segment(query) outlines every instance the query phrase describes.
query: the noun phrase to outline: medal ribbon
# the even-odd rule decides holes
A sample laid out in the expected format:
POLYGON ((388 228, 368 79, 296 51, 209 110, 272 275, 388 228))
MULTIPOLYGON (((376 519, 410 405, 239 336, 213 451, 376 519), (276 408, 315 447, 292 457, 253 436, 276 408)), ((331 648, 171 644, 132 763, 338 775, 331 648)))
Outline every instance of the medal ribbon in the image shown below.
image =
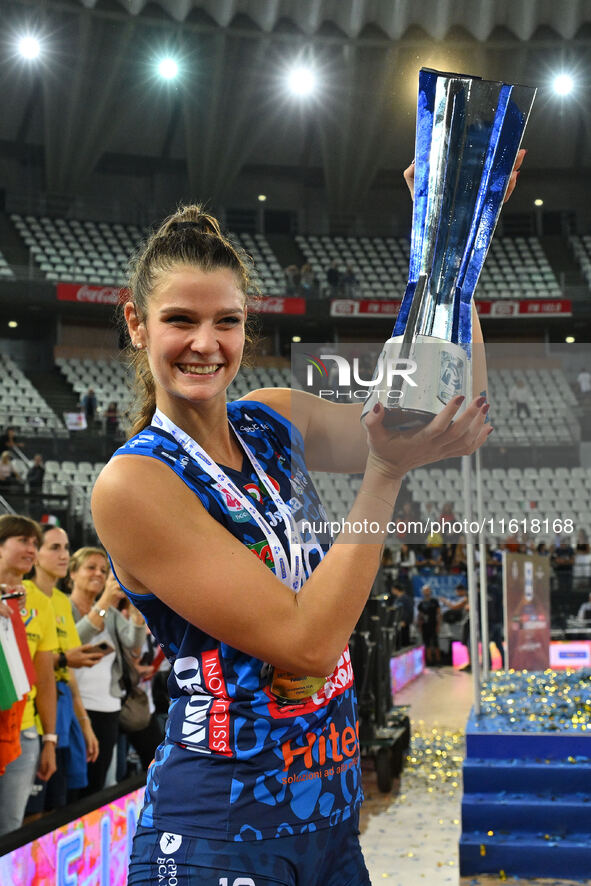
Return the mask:
POLYGON ((243 439, 230 422, 230 426, 251 464, 259 480, 272 499, 284 523, 289 550, 289 559, 278 536, 250 499, 207 454, 199 444, 157 408, 152 419, 152 424, 165 430, 177 441, 188 455, 195 460, 213 481, 229 491, 248 513, 264 535, 270 548, 276 575, 283 583, 297 593, 303 584, 302 552, 300 535, 289 508, 269 481, 260 464, 243 439))

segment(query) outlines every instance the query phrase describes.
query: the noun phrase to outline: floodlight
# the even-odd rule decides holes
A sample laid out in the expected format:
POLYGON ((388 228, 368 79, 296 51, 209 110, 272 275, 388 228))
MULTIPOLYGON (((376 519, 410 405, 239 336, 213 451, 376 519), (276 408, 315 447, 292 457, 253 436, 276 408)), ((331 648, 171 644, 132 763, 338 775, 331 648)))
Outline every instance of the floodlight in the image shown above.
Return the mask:
POLYGON ((567 95, 574 89, 574 80, 568 73, 561 73, 554 78, 553 84, 553 88, 556 94, 563 96, 567 95))
POLYGON ((39 40, 35 37, 31 35, 27 35, 20 38, 18 42, 18 51, 23 58, 30 60, 34 60, 40 55, 41 47, 39 40))
POLYGON ((534 200, 534 204, 536 207, 540 207, 543 206, 544 202, 543 199, 539 198, 537 198, 534 200))
POLYGON ((316 90, 317 82, 316 74, 311 68, 303 66, 298 66, 291 69, 288 74, 287 81, 289 90, 295 95, 304 97, 312 94, 316 90))
POLYGON ((575 343, 575 337, 571 336, 567 336, 565 339, 565 342, 570 344, 575 343))
POLYGON ((177 75, 179 70, 177 61, 169 56, 161 60, 158 65, 158 71, 161 77, 168 80, 174 79, 177 75))
POLYGON ((301 341, 301 337, 297 335, 293 335, 295 336, 292 336, 292 342, 295 343, 300 343, 301 341))
POLYGON ((264 194, 259 194, 257 199, 258 199, 259 202, 264 202, 267 200, 267 196, 264 194))
POLYGON ((8 321, 8 327, 11 328, 17 328, 18 326, 18 322, 15 320, 12 320, 8 321))

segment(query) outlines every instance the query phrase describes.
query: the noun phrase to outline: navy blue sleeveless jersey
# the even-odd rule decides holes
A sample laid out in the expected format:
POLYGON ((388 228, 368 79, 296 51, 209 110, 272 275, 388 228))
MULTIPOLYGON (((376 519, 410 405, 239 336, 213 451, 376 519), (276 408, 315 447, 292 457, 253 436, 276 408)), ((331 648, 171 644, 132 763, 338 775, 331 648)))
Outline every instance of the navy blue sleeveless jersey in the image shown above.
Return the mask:
MULTIPOLYGON (((349 651, 345 649, 334 672, 311 698, 294 705, 279 705, 269 689, 270 668, 264 662, 218 641, 189 623, 152 594, 139 595, 126 591, 141 611, 172 666, 168 683, 171 700, 165 740, 158 749, 148 774, 144 806, 140 820, 143 825, 190 836, 237 840, 253 840, 303 833, 343 822, 362 801, 357 707, 349 651)), ((323 521, 327 518, 304 462, 303 438, 297 429, 272 409, 253 400, 228 403, 228 417, 298 521, 323 521)), ((218 487, 168 432, 151 425, 117 450, 113 457, 129 454, 143 455, 163 461, 193 490, 209 513, 274 571, 273 562, 266 539, 248 513, 228 491, 218 487)), ((225 467, 226 474, 253 499, 285 546, 285 528, 273 502, 245 456, 241 472, 225 467)), ((304 559, 308 575, 320 561, 319 547, 326 552, 330 541, 305 536, 304 559)))

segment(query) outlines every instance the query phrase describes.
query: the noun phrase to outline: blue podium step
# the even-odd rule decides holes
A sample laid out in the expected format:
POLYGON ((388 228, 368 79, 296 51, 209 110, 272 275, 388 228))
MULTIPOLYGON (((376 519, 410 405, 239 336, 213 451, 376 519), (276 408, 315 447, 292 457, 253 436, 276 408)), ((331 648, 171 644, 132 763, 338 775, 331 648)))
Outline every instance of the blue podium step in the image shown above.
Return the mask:
POLYGON ((498 875, 503 870, 508 877, 513 876, 533 878, 553 877, 586 880, 591 877, 591 849, 588 833, 571 834, 566 838, 561 839, 555 835, 541 836, 531 833, 526 833, 489 837, 486 832, 462 834, 459 850, 461 876, 490 873, 498 875))
POLYGON ((552 877, 591 882, 591 735, 565 727, 560 730, 532 733, 512 731, 508 723, 504 731, 470 714, 466 735, 466 756, 463 767, 462 834, 459 848, 461 876, 505 872, 507 877, 547 878, 552 877))
POLYGON ((505 790, 517 793, 539 791, 569 793, 585 792, 591 796, 591 763, 588 759, 581 761, 574 758, 570 761, 553 760, 550 762, 526 759, 496 760, 492 761, 481 758, 467 758, 464 763, 463 772, 464 789, 466 793, 479 792, 497 792, 505 790))
POLYGON ((533 833, 565 835, 572 832, 591 833, 591 796, 582 793, 561 795, 545 793, 523 794, 499 792, 499 794, 485 793, 465 793, 462 803, 462 828, 465 833, 476 831, 514 832, 523 829, 533 833))

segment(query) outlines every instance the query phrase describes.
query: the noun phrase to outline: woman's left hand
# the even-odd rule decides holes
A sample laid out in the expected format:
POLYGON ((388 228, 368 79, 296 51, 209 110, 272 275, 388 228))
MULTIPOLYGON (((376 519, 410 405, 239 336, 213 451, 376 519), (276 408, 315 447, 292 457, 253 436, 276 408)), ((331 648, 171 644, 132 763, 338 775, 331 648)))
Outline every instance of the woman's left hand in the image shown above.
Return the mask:
POLYGON ((83 735, 86 747, 86 756, 87 762, 94 762, 97 760, 99 751, 99 742, 91 726, 89 721, 83 721, 82 727, 83 731, 83 735))
MULTIPOLYGON (((514 166, 509 181, 504 199, 504 202, 507 202, 514 190, 517 182, 517 179, 527 151, 526 149, 520 149, 517 154, 514 166)), ((414 158, 412 162, 404 171, 403 176, 409 189, 412 198, 414 199, 415 162, 414 158)))

